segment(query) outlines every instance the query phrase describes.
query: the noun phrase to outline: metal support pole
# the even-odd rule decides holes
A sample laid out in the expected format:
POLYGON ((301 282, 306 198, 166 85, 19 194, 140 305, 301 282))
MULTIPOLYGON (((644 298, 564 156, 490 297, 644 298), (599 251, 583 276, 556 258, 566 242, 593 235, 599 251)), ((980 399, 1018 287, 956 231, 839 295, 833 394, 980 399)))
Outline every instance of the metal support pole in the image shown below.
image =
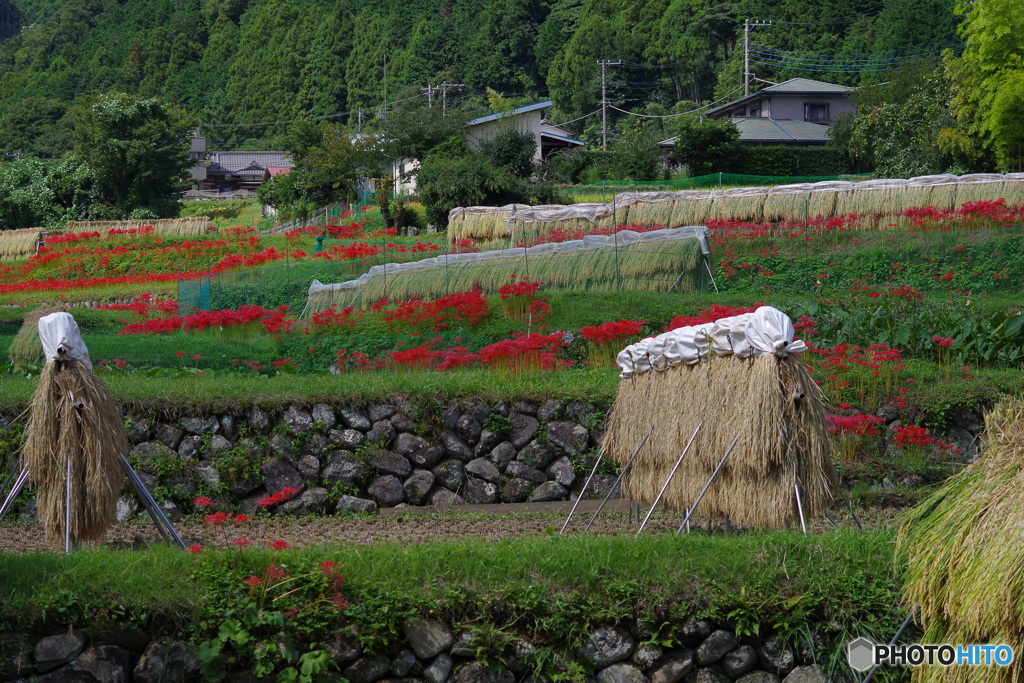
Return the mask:
POLYGON ((133 487, 143 501, 144 506, 166 542, 170 544, 172 539, 182 548, 186 547, 184 542, 175 530, 169 521, 124 455, 120 453, 119 458, 121 465, 133 487))
POLYGON ((71 478, 71 458, 68 456, 66 474, 65 509, 65 552, 70 554, 72 541, 71 540, 71 487, 72 483, 71 478))
MULTIPOLYGON (((918 606, 915 605, 891 640, 889 641, 888 646, 891 647, 895 644, 912 619, 914 611, 918 606)), ((863 683, 869 683, 873 675, 880 665, 876 663, 868 672, 862 682, 863 683)))
POLYGON ((648 432, 637 447, 631 457, 618 476, 610 488, 606 496, 582 533, 585 534, 592 526, 617 487, 648 439, 654 427, 653 423, 648 432))
POLYGON ((606 451, 602 449, 599 454, 590 474, 587 479, 571 509, 569 514, 559 532, 560 535, 563 534, 574 513, 582 500, 584 495, 595 475, 606 451))
POLYGON ((637 536, 642 532, 656 507, 676 473, 695 438, 700 431, 702 427, 703 422, 699 423, 665 482, 659 493, 656 497, 642 523, 641 523, 637 532, 637 536))
POLYGON ((795 479, 794 484, 794 488, 797 506, 802 530, 804 534, 807 534, 807 530, 803 511, 798 482, 795 479))
MULTIPOLYGON (((29 474, 28 468, 26 467, 21 469, 14 481, 13 486, 0 507, 0 522, 10 510, 16 497, 27 481, 29 474)), ((8 481, 11 481, 9 476, 8 481)))
POLYGON ((740 435, 737 434, 734 438, 722 459, 716 467, 708 481, 694 503, 690 508, 686 516, 676 532, 676 536, 681 532, 684 526, 689 529, 688 525, 691 517, 697 506, 704 496, 736 444, 740 435))

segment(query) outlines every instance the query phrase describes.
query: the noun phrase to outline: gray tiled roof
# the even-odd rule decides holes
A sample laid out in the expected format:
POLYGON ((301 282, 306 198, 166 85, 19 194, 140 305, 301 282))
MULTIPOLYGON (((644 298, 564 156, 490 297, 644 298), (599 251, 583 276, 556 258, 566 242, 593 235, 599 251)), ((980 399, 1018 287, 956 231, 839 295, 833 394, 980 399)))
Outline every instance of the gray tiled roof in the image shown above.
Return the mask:
POLYGON ((827 131, 829 127, 825 125, 794 120, 756 117, 732 119, 739 130, 741 142, 751 142, 772 141, 785 143, 790 142, 823 143, 828 141, 827 131))
POLYGON ((758 91, 775 94, 805 94, 809 93, 822 94, 830 93, 841 94, 852 92, 856 88, 805 78, 793 78, 776 85, 771 85, 758 91))
POLYGON ((237 152, 213 152, 209 154, 209 160, 219 164, 226 169, 232 172, 236 172, 253 164, 265 168, 269 166, 294 166, 286 151, 239 151, 237 152))

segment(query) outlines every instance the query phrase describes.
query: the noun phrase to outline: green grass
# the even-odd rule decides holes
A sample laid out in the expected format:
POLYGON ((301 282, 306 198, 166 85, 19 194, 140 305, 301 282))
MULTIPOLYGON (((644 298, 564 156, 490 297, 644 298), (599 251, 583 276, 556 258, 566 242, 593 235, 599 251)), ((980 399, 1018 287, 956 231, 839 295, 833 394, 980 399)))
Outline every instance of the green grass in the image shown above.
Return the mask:
MULTIPOLYGON (((148 412, 158 409, 225 411, 251 405, 278 406, 324 402, 335 404, 354 403, 394 395, 405 395, 425 398, 474 396, 486 401, 560 399, 608 402, 613 399, 618 383, 617 370, 610 368, 606 370, 579 370, 527 373, 502 377, 492 371, 479 369, 442 372, 380 372, 368 374, 255 376, 236 374, 179 378, 145 376, 139 373, 112 373, 104 375, 104 380, 122 405, 148 412)), ((0 375, 0 408, 25 407, 35 389, 36 381, 19 375, 0 375)))
POLYGON ((502 540, 316 547, 280 552, 266 550, 206 551, 199 557, 157 546, 143 551, 87 550, 69 554, 0 555, 0 627, 36 628, 69 623, 85 628, 111 620, 174 629, 176 633, 209 633, 224 618, 219 611, 232 591, 245 595, 240 582, 274 562, 295 573, 329 559, 338 563, 346 579, 346 592, 352 604, 347 615, 361 624, 368 640, 396 628, 407 614, 434 615, 457 623, 482 625, 572 648, 593 625, 637 619, 650 627, 695 617, 732 622, 740 632, 777 632, 794 639, 811 627, 833 645, 826 670, 843 660, 843 642, 855 634, 887 640, 905 615, 898 598, 899 573, 892 558, 893 531, 883 529, 862 533, 846 530, 808 536, 791 532, 755 532, 732 535, 648 535, 640 537, 549 536, 502 540))

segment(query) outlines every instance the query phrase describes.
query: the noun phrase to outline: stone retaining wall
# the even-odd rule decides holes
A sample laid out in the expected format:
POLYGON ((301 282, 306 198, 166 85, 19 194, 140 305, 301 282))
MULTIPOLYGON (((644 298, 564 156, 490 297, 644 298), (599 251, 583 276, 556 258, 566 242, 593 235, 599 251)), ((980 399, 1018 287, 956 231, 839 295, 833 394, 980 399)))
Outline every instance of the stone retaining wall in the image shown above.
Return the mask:
MULTIPOLYGON (((738 636, 732 628, 703 621, 687 621, 655 634, 644 632, 633 623, 599 627, 582 637, 582 645, 566 650, 556 644, 533 643, 510 634, 498 648, 481 642, 471 629, 459 631, 440 619, 416 619, 405 623, 401 639, 389 644, 384 652, 366 652, 349 636, 324 634, 326 651, 331 661, 331 671, 318 680, 358 683, 541 683, 554 680, 594 683, 825 683, 822 666, 830 654, 818 639, 793 646, 774 637, 738 636), (652 643, 672 641, 668 648, 652 643)), ((73 628, 40 639, 17 633, 0 633, 0 681, 55 683, 67 681, 106 683, 173 683, 200 679, 200 662, 193 647, 184 641, 166 637, 153 638, 138 628, 111 627, 90 634, 73 628)), ((266 680, 236 669, 225 680, 236 683, 266 680)), ((848 680, 842 672, 827 680, 848 680)))
MULTIPOLYGON (((292 515, 373 512, 382 507, 557 501, 577 498, 593 465, 603 433, 607 404, 551 400, 541 403, 489 403, 479 400, 448 401, 399 398, 357 406, 319 404, 274 410, 252 407, 242 413, 158 417, 134 412, 124 416, 133 446, 129 458, 172 520, 195 509, 191 502, 198 494, 216 498, 222 507, 245 513, 253 512, 266 497, 294 490, 284 501, 269 508, 274 513, 292 515)), ((958 458, 969 463, 977 454, 976 437, 984 425, 980 411, 964 411, 943 437, 961 452, 958 458)), ((603 498, 614 480, 613 463, 607 462, 587 491, 586 498, 603 498)), ((878 413, 887 423, 877 447, 889 449, 899 413, 883 410, 878 413)), ((920 476, 867 481, 878 489, 919 486, 920 476)), ((126 495, 119 504, 120 520, 139 512, 138 502, 126 495)), ((22 515, 34 515, 34 501, 28 499, 21 509, 22 515)), ((11 416, 0 416, 0 430, 10 422, 11 416)))
MULTIPOLYGON (((591 468, 602 433, 606 405, 552 400, 542 403, 487 404, 481 401, 444 402, 398 399, 353 408, 319 404, 269 411, 254 406, 244 413, 162 418, 130 413, 125 416, 133 448, 128 457, 171 518, 192 510, 191 500, 204 494, 244 514, 257 509, 260 500, 283 491, 295 490, 286 502, 271 508, 276 513, 301 515, 351 511, 372 512, 382 507, 557 501, 577 496, 591 468)), ((587 497, 604 496, 615 477, 600 473, 587 491, 587 497)), ((121 500, 119 518, 138 512, 136 501, 127 497, 121 500)))

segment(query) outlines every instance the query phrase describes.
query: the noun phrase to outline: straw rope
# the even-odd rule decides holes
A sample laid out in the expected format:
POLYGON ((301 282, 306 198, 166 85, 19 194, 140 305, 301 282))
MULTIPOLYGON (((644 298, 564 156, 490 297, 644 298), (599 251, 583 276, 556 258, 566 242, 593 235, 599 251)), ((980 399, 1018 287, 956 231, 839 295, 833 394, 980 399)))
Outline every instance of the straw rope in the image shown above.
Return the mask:
POLYGON ((134 229, 144 226, 153 226, 155 235, 170 237, 203 235, 213 231, 210 225, 210 218, 203 216, 195 217, 147 220, 95 221, 68 221, 67 226, 67 232, 97 231, 103 232, 113 229, 134 229))

